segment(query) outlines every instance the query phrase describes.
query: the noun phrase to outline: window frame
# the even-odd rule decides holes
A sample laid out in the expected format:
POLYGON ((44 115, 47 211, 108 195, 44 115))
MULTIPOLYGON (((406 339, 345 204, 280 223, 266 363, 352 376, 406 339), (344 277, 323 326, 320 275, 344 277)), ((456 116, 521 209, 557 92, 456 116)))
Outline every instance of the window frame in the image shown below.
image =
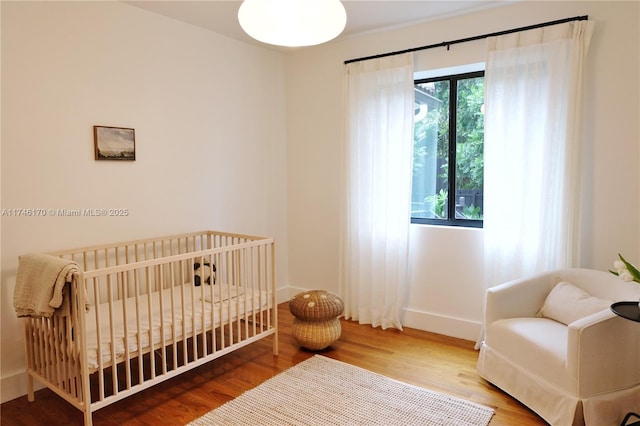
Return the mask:
POLYGON ((485 78, 485 69, 481 70, 445 75, 414 79, 414 86, 417 84, 442 81, 449 81, 449 112, 448 135, 448 174, 447 178, 448 184, 447 189, 449 194, 454 194, 453 199, 450 195, 447 200, 447 219, 425 218, 417 218, 411 217, 411 224, 447 226, 474 228, 483 228, 483 219, 459 219, 455 217, 455 202, 451 202, 455 198, 456 190, 456 166, 457 126, 458 84, 459 80, 481 77, 485 78))

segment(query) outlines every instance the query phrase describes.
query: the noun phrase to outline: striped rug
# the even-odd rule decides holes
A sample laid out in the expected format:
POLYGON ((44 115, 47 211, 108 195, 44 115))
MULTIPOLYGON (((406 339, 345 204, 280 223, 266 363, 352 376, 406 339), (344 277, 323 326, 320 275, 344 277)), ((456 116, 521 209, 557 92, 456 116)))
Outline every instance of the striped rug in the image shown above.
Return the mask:
POLYGON ((376 425, 385 426, 432 425, 487 426, 494 413, 492 409, 478 404, 397 381, 376 373, 319 355, 315 356, 283 372, 192 422, 192 426, 227 425, 278 425, 312 426, 341 425, 376 425))

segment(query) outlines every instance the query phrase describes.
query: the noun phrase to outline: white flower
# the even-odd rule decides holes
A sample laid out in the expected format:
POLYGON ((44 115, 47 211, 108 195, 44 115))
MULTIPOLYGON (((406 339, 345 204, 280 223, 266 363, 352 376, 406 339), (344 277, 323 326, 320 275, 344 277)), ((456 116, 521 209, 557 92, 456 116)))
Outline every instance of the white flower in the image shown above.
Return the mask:
POLYGON ((613 266, 614 268, 619 274, 625 271, 627 271, 626 265, 621 261, 619 260, 615 260, 613 266))
POLYGON ((635 266, 629 262, 620 254, 618 254, 619 260, 614 261, 613 268, 615 268, 608 271, 617 276, 621 279, 628 282, 634 281, 635 282, 640 283, 640 270, 635 266))
POLYGON ((634 280, 634 277, 630 274, 628 270, 627 271, 626 269, 620 272, 619 271, 619 276, 623 281, 630 282, 634 280))

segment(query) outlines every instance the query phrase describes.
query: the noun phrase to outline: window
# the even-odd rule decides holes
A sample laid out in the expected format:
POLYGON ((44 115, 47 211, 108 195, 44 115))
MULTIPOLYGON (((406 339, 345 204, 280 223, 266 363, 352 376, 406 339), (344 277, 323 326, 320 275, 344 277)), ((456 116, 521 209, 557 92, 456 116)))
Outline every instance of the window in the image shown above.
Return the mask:
POLYGON ((484 159, 483 155, 484 135, 484 71, 415 80, 414 156, 413 167, 411 223, 475 227, 482 227, 483 211, 483 193, 484 159))

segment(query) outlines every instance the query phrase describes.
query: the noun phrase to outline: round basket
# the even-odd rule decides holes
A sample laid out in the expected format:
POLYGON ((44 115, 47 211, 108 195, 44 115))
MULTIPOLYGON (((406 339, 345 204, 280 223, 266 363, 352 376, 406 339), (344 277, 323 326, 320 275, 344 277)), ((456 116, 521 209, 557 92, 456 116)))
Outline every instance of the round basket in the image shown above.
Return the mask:
POLYGON ((322 290, 314 290, 300 293, 292 298, 289 303, 289 308, 294 317, 304 320, 315 321, 321 321, 338 318, 343 313, 344 307, 344 303, 339 297, 332 293, 322 290))
POLYGON ((311 350, 322 350, 334 343, 341 336, 341 325, 339 319, 335 318, 331 320, 321 321, 306 321, 294 318, 292 329, 292 335, 301 346, 311 350))

